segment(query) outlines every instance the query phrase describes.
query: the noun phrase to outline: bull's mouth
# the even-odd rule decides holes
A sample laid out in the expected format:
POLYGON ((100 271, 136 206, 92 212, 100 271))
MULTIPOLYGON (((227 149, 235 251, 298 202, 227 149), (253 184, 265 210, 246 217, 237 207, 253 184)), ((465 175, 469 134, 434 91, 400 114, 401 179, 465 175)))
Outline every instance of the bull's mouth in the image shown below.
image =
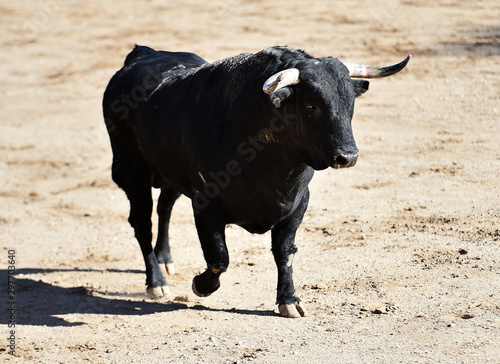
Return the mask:
POLYGON ((332 162, 330 165, 331 167, 336 169, 353 167, 356 164, 358 156, 358 153, 344 153, 337 151, 339 152, 335 152, 332 158, 332 162))

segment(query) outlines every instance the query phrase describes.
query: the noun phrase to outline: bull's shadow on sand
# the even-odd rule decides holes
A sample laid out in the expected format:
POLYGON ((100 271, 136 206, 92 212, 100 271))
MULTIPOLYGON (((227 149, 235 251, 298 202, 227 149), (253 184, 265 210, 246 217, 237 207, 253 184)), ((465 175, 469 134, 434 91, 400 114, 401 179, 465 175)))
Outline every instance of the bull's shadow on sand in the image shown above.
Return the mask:
MULTIPOLYGON (((12 304, 8 301, 6 284, 8 279, 6 270, 0 270, 0 281, 5 282, 4 289, 4 297, 2 301, 6 303, 8 308, 13 305, 15 306, 17 325, 32 325, 53 327, 58 326, 75 326, 84 325, 86 322, 70 322, 59 316, 71 314, 86 314, 138 316, 182 310, 211 311, 219 311, 231 313, 262 316, 275 315, 270 311, 219 309, 208 308, 202 305, 188 305, 184 303, 164 301, 160 302, 132 299, 128 300, 92 291, 84 287, 76 287, 66 288, 44 282, 40 280, 25 278, 21 275, 67 271, 77 271, 73 269, 28 269, 16 269, 16 303, 12 304)), ((6 310, 0 314, 0 324, 9 324, 9 314, 6 310)), ((144 271, 125 271, 129 273, 137 273, 144 274, 144 271)))

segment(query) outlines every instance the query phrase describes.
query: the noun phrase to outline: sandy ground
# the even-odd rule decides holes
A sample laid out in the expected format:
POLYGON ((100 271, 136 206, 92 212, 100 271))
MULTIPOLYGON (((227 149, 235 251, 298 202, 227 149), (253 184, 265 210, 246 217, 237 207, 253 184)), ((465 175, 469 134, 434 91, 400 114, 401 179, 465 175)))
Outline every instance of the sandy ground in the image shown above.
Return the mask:
POLYGON ((246 363, 500 363, 500 97, 500 4, 497 0, 471 1, 371 1, 369 6, 360 1, 147 1, 1 0, 0 5, 0 96, 0 146, 1 332, 0 361, 59 363, 81 362, 104 363, 246 363), (180 199, 175 207, 171 231, 173 251, 178 273, 168 279, 174 298, 155 302, 145 298, 143 260, 127 220, 129 203, 110 178, 111 152, 100 109, 104 88, 135 43, 173 51, 193 51, 209 61, 274 45, 291 45, 319 56, 333 56, 349 61, 377 64, 395 63, 411 52, 414 57, 407 69, 392 78, 371 81, 370 91, 357 101, 353 125, 360 156, 356 168, 318 172, 312 182, 310 206, 298 235, 299 252, 294 261, 296 287, 310 314, 303 319, 285 319, 274 314, 276 271, 270 250, 270 235, 252 235, 233 225, 226 230, 231 262, 219 291, 204 300, 191 294, 191 278, 205 268, 188 199, 180 199), (15 251, 15 327, 9 328, 8 274, 8 250, 15 251), (9 354, 8 337, 14 329, 16 359, 9 354))

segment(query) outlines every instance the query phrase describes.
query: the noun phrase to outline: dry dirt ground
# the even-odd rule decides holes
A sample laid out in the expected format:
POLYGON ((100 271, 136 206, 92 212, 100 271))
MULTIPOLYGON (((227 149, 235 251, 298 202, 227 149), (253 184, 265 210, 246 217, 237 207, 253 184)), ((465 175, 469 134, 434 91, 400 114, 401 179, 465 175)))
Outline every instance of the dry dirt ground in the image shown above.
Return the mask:
POLYGON ((152 1, 1 0, 0 5, 0 113, 0 142, 1 334, 0 361, 56 363, 235 363, 500 363, 500 97, 500 4, 497 0, 465 1, 363 1, 152 1), (252 235, 233 225, 226 230, 231 262, 219 291, 204 300, 191 293, 191 278, 205 268, 188 200, 183 198, 175 205, 172 226, 172 247, 178 273, 168 279, 174 297, 156 302, 145 298, 144 269, 139 247, 127 222, 128 201, 110 179, 111 152, 101 113, 103 89, 135 43, 167 50, 193 51, 210 61, 243 52, 254 52, 271 45, 291 45, 319 56, 333 55, 343 60, 376 64, 395 63, 411 52, 414 57, 406 70, 390 78, 371 81, 369 92, 357 100, 353 126, 361 157, 354 169, 318 171, 312 182, 310 206, 298 235, 298 251, 294 263, 297 290, 310 314, 303 319, 284 319, 274 313, 276 270, 270 250, 270 235, 252 235), (8 268, 8 250, 15 250, 15 358, 9 355, 8 268))

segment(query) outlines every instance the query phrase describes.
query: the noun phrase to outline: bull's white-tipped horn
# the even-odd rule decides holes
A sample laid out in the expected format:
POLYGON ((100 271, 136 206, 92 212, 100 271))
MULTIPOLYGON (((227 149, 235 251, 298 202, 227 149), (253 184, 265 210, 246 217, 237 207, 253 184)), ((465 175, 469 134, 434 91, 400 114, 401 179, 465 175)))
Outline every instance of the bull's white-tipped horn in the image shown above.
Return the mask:
POLYGON ((281 88, 299 83, 299 70, 295 68, 292 68, 276 73, 266 80, 263 86, 263 92, 270 95, 281 88))
POLYGON ((349 72, 349 76, 352 78, 378 78, 390 76, 402 70, 407 65, 409 61, 412 56, 408 55, 403 61, 397 64, 389 66, 380 67, 348 62, 342 62, 348 68, 349 72))

